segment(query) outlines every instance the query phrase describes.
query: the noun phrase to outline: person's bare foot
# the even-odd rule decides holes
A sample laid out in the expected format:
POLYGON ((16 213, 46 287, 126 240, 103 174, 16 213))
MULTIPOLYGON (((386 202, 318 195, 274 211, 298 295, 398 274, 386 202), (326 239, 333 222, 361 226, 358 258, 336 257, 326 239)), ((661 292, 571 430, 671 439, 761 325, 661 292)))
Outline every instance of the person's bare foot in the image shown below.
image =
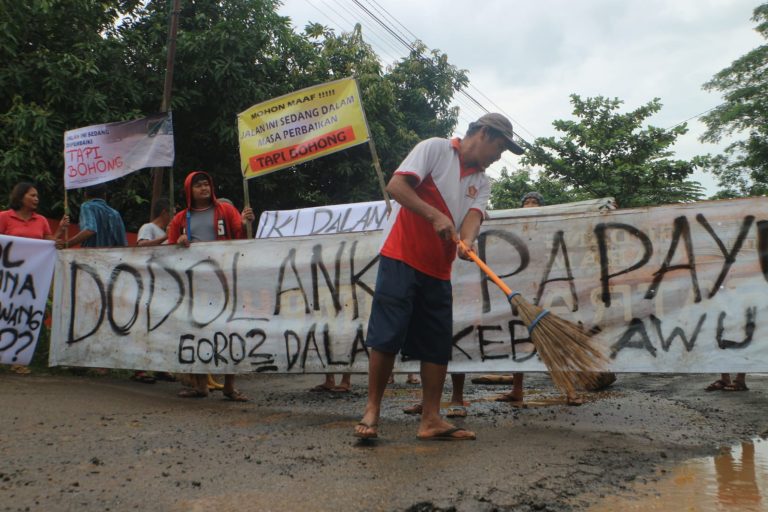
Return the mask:
POLYGON ((248 397, 243 394, 238 390, 234 389, 227 391, 228 390, 223 390, 224 400, 236 402, 247 402, 249 401, 248 397))
POLYGON ((408 374, 407 376, 406 383, 412 385, 417 385, 421 384, 421 382, 419 378, 414 374, 408 374))
POLYGON ((510 392, 502 394, 495 398, 495 401, 502 402, 514 403, 518 403, 522 404, 524 400, 522 393, 518 393, 514 391, 510 391, 510 392))
POLYGON ((749 389, 744 381, 740 380, 733 380, 730 384, 726 385, 723 389, 725 391, 748 391, 749 389))
POLYGON ((445 421, 441 417, 439 422, 425 423, 422 422, 417 433, 417 438, 421 440, 476 440, 476 435, 474 432, 457 427, 445 421))
POLYGON ((423 408, 421 402, 414 404, 406 407, 402 409, 402 412, 406 414, 415 415, 420 415, 422 412, 423 408))
POLYGON ((354 426, 354 436, 363 439, 372 439, 378 437, 378 430, 379 410, 374 409, 371 407, 367 407, 362 419, 354 426))
POLYGON ((378 437, 378 424, 368 424, 361 420, 355 427, 354 432, 354 436, 363 439, 374 439, 378 437))
POLYGON ((446 411, 446 417, 451 418, 463 418, 467 417, 467 402, 451 402, 448 407, 446 411))
POLYGON ((579 406, 584 404, 585 402, 583 398, 575 394, 573 395, 567 396, 566 403, 567 405, 572 406, 579 406))

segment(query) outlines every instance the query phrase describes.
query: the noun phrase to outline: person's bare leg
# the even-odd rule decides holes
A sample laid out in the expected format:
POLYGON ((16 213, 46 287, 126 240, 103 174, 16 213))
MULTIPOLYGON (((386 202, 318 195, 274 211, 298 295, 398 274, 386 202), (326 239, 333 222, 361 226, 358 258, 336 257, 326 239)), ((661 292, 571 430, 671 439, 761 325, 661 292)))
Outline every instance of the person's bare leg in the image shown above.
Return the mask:
POLYGON ((351 373, 343 373, 341 380, 338 386, 334 385, 333 384, 332 391, 339 392, 346 392, 351 390, 351 373))
POLYGON ((451 373, 452 386, 452 390, 451 405, 457 405, 464 406, 464 397, 463 393, 464 389, 466 375, 462 373, 451 373))
MULTIPOLYGON (((447 371, 447 365, 442 365, 421 361, 422 399, 422 412, 421 419, 418 431, 418 437, 427 438, 434 436, 453 428, 453 425, 445 421, 440 415, 440 402, 444 385, 445 378, 447 371)), ((464 430, 455 433, 453 437, 458 438, 475 438, 475 433, 464 430)))
POLYGON ((522 404, 524 400, 524 390, 523 386, 524 378, 524 373, 514 373, 512 377, 513 387, 511 391, 502 395, 496 399, 499 401, 508 402, 516 404, 522 404))
POLYGON ((209 392, 208 387, 208 374, 188 374, 189 389, 183 389, 178 392, 178 396, 184 398, 200 398, 208 396, 209 392))
POLYGON ((725 390, 730 391, 746 391, 749 389, 746 385, 745 378, 746 380, 746 373, 737 373, 732 381, 729 385, 725 387, 725 390))
POLYGON ((355 432, 363 436, 369 435, 377 433, 381 404, 388 379, 391 375, 395 360, 396 354, 381 352, 373 348, 370 353, 368 376, 368 396, 365 410, 359 424, 355 426, 355 432))
POLYGON ((331 391, 335 386, 335 375, 332 373, 326 373, 324 383, 316 385, 316 386, 310 389, 310 391, 318 392, 321 391, 331 391))
POLYGON ((202 393, 208 394, 208 385, 207 387, 208 379, 207 374, 194 374, 193 379, 194 388, 202 393))
POLYGON ((238 402, 243 402, 248 401, 248 398, 240 392, 234 387, 235 378, 235 374, 226 374, 225 377, 223 392, 223 394, 227 399, 238 402))
POLYGON ((523 402, 524 398, 524 390, 523 386, 524 378, 524 373, 513 373, 513 385, 512 396, 515 401, 523 402))
POLYGON ((463 417, 467 416, 466 404, 464 400, 464 388, 466 375, 462 373, 451 373, 452 387, 452 394, 450 403, 447 411, 446 416, 450 418, 463 417))

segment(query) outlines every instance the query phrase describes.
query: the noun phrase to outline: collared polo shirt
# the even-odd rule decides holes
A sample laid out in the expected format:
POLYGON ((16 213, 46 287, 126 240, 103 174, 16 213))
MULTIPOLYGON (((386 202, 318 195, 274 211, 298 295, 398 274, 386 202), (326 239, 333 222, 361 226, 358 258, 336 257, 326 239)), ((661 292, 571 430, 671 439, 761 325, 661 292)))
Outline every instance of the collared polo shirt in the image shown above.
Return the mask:
MULTIPOLYGON (((414 177, 418 180, 415 191, 420 198, 450 218, 458 231, 468 211, 474 209, 484 216, 490 194, 490 183, 488 177, 479 169, 463 167, 459 153, 460 139, 432 138, 418 143, 401 164, 395 173, 414 177)), ((435 278, 446 280, 450 279, 452 263, 456 255, 455 242, 442 240, 435 231, 430 222, 408 209, 395 204, 384 228, 384 240, 380 253, 390 258, 400 260, 423 273, 435 278)))
POLYGON ((33 212, 30 218, 26 220, 22 219, 14 210, 11 209, 0 212, 0 234, 27 238, 40 239, 44 239, 52 234, 48 220, 44 217, 33 212))

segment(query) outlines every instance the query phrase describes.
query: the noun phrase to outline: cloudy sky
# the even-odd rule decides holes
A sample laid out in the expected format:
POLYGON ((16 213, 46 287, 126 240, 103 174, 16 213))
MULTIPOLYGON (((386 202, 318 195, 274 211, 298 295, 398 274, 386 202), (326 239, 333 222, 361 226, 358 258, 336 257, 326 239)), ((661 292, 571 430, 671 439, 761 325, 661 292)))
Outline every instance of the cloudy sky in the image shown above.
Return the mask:
MULTIPOLYGON (((490 110, 500 110, 511 116, 516 131, 527 140, 556 134, 551 124, 553 120, 571 118, 569 95, 617 97, 625 102, 625 110, 633 109, 659 96, 664 107, 650 122, 666 129, 710 109, 722 102, 720 95, 703 91, 701 85, 741 55, 763 43, 750 18, 759 0, 478 0, 474 1, 396 0, 356 0, 396 31, 412 39, 414 35, 430 47, 446 52, 450 62, 468 71, 472 87, 467 91, 490 110)), ((387 64, 406 53, 404 47, 352 0, 285 0, 280 13, 290 17, 300 30, 311 20, 339 31, 349 31, 356 21, 362 24, 364 36, 387 64)), ((704 126, 695 119, 688 121, 689 133, 680 139, 675 149, 678 157, 686 159, 698 154, 719 153, 722 147, 698 142, 704 126)), ((458 103, 462 111, 457 133, 464 133, 467 124, 480 113, 467 97, 459 96, 458 103)), ((717 190, 711 176, 696 175, 710 194, 717 190)), ((519 161, 507 152, 503 161, 508 167, 519 168, 519 161)))

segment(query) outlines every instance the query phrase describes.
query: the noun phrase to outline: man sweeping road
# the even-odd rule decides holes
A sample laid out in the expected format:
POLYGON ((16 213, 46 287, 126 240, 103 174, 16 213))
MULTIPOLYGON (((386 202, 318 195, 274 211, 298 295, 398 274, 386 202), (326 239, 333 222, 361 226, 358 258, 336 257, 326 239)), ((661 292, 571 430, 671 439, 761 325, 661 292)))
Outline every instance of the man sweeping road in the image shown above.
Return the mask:
POLYGON ((421 360, 423 407, 417 437, 424 440, 475 440, 473 432, 453 426, 441 418, 439 411, 441 395, 452 350, 452 312, 451 267, 457 252, 455 240, 458 235, 469 247, 473 244, 483 218, 490 192, 489 180, 483 171, 507 149, 518 155, 524 151, 513 139, 512 125, 503 115, 491 113, 470 124, 464 140, 433 138, 419 143, 400 165, 386 188, 397 203, 385 226, 377 279, 367 333, 366 345, 370 348, 368 398, 364 414, 354 431, 356 437, 370 439, 377 438, 381 401, 398 352, 411 359, 421 360))

